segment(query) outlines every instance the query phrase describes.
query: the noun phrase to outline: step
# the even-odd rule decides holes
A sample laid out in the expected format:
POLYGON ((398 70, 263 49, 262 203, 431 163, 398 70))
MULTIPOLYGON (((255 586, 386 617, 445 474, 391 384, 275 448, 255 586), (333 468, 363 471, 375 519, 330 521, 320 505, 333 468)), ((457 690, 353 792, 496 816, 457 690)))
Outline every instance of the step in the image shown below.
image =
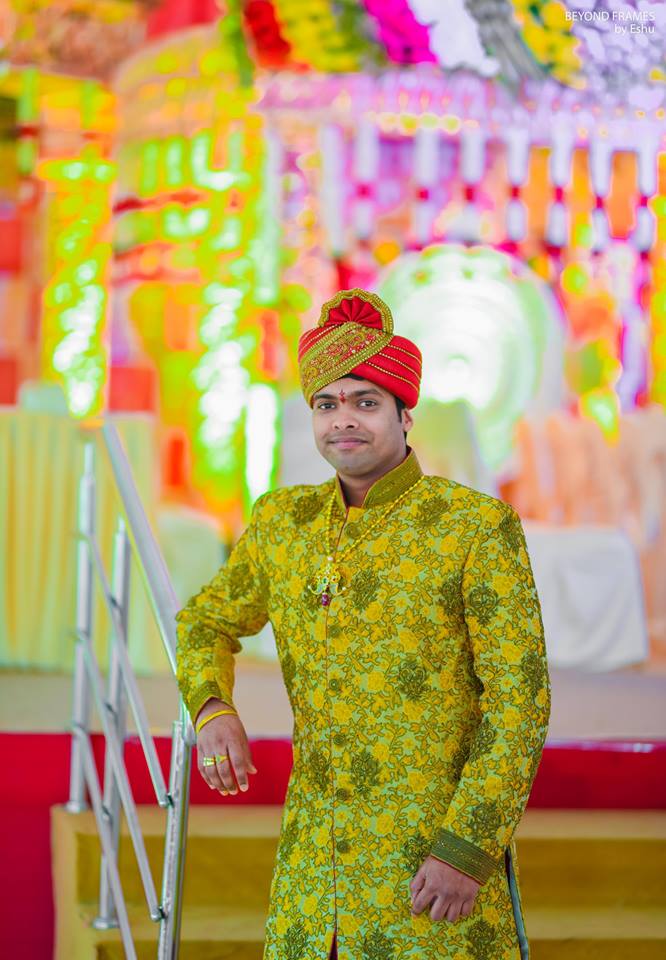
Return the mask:
MULTIPOLYGON (((270 883, 276 856, 282 808, 270 805, 228 807, 226 811, 215 807, 190 808, 183 903, 197 905, 211 903, 222 907, 240 902, 257 909, 267 909, 270 883), (234 875, 233 885, 223 883, 212 885, 202 879, 217 874, 221 869, 234 875)), ((52 831, 72 834, 72 851, 76 864, 76 902, 95 902, 99 891, 100 844, 92 811, 71 815, 62 807, 53 807, 52 812, 52 831)), ((155 885, 159 889, 161 880, 166 812, 159 807, 138 807, 141 827, 155 885)), ((144 896, 143 887, 129 834, 124 821, 121 828, 119 860, 125 899, 129 902, 140 902, 144 896)))
MULTIPOLYGON (((570 904, 627 907, 649 906, 666 903, 666 813, 661 811, 588 811, 528 810, 516 832, 521 889, 525 905, 557 906, 570 904)), ((281 807, 259 805, 229 806, 226 810, 219 807, 193 807, 190 811, 184 899, 185 904, 236 904, 240 894, 247 905, 258 908, 267 906, 270 881, 274 865, 282 811, 281 807), (201 875, 219 869, 220 864, 234 873, 234 886, 201 884, 201 875)), ((89 811, 73 816, 61 808, 52 808, 54 826, 74 833, 77 870, 76 901, 93 902, 98 894, 100 850, 93 814, 89 811)), ((165 811, 155 807, 139 807, 139 815, 156 886, 161 876, 165 811)), ((126 900, 140 902, 143 888, 126 828, 121 835, 120 861, 126 900)))
POLYGON ((525 922, 532 960, 662 960, 666 955, 666 912, 662 904, 658 907, 618 910, 613 908, 549 907, 533 908, 525 907, 525 922))
MULTIPOLYGON (((525 919, 532 960, 661 960, 666 954, 666 916, 664 910, 658 908, 617 912, 613 909, 545 908, 525 909, 525 919)), ((262 960, 265 914, 234 908, 220 909, 209 907, 188 907, 183 916, 180 960, 262 960)), ((119 930, 96 931, 90 927, 95 912, 89 908, 80 912, 81 925, 87 929, 87 936, 80 941, 78 957, 94 957, 98 960, 125 960, 119 930)), ((156 927, 142 909, 130 907, 130 919, 139 960, 154 960, 157 937, 156 927)))
MULTIPOLYGON (((516 832, 520 883, 532 960, 655 960, 666 956, 666 813, 660 811, 590 811, 528 810, 516 832)), ((269 891, 283 808, 259 805, 229 806, 225 810, 218 807, 192 807, 190 814, 180 960, 261 960, 269 891)), ((99 877, 99 842, 92 812, 70 815, 62 806, 52 808, 52 839, 56 908, 56 960, 124 957, 118 930, 99 931, 90 926, 96 912, 99 877)), ((158 928, 149 918, 125 825, 121 837, 121 875, 139 958, 154 958, 158 928)), ((165 812, 155 807, 137 808, 152 866, 155 885, 159 891, 165 812)))
MULTIPOLYGON (((200 907, 188 906, 183 915, 179 960, 262 960, 265 931, 266 911, 250 910, 237 904, 233 907, 220 908, 210 906, 200 907)), ((89 906, 79 910, 80 938, 70 958, 94 958, 98 960, 125 960, 125 953, 118 928, 99 932, 91 926, 96 911, 89 906)), ((155 960, 158 931, 157 925, 149 918, 145 909, 131 904, 128 911, 138 960, 155 960)))
POLYGON ((666 905, 666 811, 589 811, 528 810, 516 830, 516 839, 521 892, 526 906, 614 906, 620 908, 666 905))

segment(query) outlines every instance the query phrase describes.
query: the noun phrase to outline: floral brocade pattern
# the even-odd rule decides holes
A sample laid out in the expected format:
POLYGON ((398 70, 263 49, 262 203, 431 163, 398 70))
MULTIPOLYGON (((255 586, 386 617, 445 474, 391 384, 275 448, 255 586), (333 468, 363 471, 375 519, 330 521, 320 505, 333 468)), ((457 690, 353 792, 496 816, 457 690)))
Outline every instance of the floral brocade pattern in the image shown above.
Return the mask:
MULTIPOLYGON (((514 831, 523 813, 543 749, 550 711, 550 686, 539 603, 521 523, 514 510, 501 501, 444 478, 427 476, 368 537, 363 532, 386 507, 371 496, 370 507, 333 508, 334 540, 346 552, 339 568, 347 590, 325 607, 309 590, 325 557, 325 508, 335 482, 282 488, 258 499, 250 523, 219 574, 178 613, 178 680, 189 710, 194 716, 211 694, 233 703, 234 656, 241 648, 240 638, 256 633, 270 618, 294 718, 293 765, 285 801, 266 926, 264 960, 327 960, 335 925, 340 960, 520 960, 520 950, 504 858, 507 845, 515 858, 514 831), (471 914, 452 923, 431 920, 429 908, 412 917, 409 881, 430 852, 483 881, 471 914)), ((394 498, 413 482, 414 452, 381 480, 394 498)))
POLYGON ((302 389, 309 405, 312 395, 323 386, 348 372, 355 366, 374 355, 391 342, 392 337, 390 333, 351 323, 345 323, 338 326, 332 326, 322 337, 320 328, 312 332, 320 338, 306 352, 299 367, 302 389))

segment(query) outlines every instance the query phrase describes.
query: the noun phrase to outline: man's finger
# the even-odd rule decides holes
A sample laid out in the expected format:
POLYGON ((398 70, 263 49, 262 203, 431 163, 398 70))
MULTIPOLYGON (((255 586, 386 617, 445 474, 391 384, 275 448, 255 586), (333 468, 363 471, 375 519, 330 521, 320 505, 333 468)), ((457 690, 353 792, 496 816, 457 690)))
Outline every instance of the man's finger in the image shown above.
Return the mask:
POLYGON ((457 899, 450 901, 443 915, 449 922, 453 922, 458 919, 459 915, 460 915, 461 901, 457 899))
POLYGON ((206 784, 210 789, 214 789, 213 784, 211 784, 207 776, 206 771, 203 765, 202 755, 199 749, 197 752, 197 767, 199 771, 200 775, 206 784))
POLYGON ((413 899, 412 912, 417 914, 421 912, 425 907, 429 905, 432 899, 435 895, 435 891, 427 885, 424 885, 413 899))
POLYGON ((223 745, 217 740, 215 747, 211 751, 210 756, 222 758, 217 760, 215 765, 208 768, 215 777, 216 781, 219 785, 218 789, 227 793, 236 793, 235 784, 230 769, 230 762, 228 745, 223 745))
POLYGON ((213 764, 203 764, 204 757, 214 756, 205 751, 200 746, 199 750, 200 754, 200 769, 205 780, 213 789, 220 791, 224 789, 224 785, 221 780, 217 771, 217 765, 213 764))
POLYGON ((463 902, 460 913, 460 917, 466 917, 470 915, 473 909, 474 905, 474 899, 468 899, 463 902))
POLYGON ((440 896, 434 896, 431 906, 430 916, 433 921, 439 921, 445 918, 445 916, 450 906, 450 900, 440 896))
POLYGON ((225 752, 219 753, 218 756, 226 758, 218 761, 216 765, 216 770, 222 785, 222 789, 226 792, 234 795, 238 792, 230 768, 230 762, 227 748, 225 752))
POLYGON ((412 895, 416 894, 422 887, 425 882, 425 872, 420 871, 410 880, 409 887, 412 895))
POLYGON ((219 755, 224 755, 225 751, 219 737, 205 736, 205 743, 198 743, 198 750, 201 758, 202 772, 203 777, 213 788, 224 794, 229 792, 229 790, 220 774, 220 763, 215 763, 203 765, 203 757, 213 758, 219 755))
POLYGON ((239 743, 231 742, 228 746, 228 750, 233 770, 241 790, 246 791, 249 785, 248 780, 246 760, 244 753, 239 743))
MULTIPOLYGON (((199 749, 204 756, 211 758, 219 756, 227 757, 229 752, 227 748, 226 734, 223 733, 225 727, 221 724, 208 731, 204 730, 204 734, 198 743, 199 749)), ((224 769, 228 766, 229 760, 225 759, 205 767, 205 776, 218 791, 232 792, 235 786, 232 775, 224 769)), ((216 722, 211 721, 211 726, 216 722)))

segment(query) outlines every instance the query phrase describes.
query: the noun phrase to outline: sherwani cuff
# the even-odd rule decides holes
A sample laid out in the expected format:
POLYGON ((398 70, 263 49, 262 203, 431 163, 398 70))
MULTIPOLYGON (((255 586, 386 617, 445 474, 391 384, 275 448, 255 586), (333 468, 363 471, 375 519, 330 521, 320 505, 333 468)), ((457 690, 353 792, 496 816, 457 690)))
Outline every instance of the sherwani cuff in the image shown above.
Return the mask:
POLYGON ((186 705, 193 723, 195 723, 198 713, 207 701, 211 698, 216 698, 232 704, 230 695, 225 696, 218 683, 214 681, 206 681, 197 687, 186 705))
POLYGON ((482 849, 469 841, 445 829, 441 829, 431 850, 431 854, 471 877, 483 885, 500 864, 482 849))

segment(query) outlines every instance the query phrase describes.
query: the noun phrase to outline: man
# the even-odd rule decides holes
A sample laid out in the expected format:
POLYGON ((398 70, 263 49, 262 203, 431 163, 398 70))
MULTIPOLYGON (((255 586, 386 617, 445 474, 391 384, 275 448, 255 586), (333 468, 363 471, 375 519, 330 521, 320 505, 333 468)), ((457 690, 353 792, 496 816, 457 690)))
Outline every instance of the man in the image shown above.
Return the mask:
POLYGON ((424 474, 406 439, 419 393, 422 357, 415 344, 394 334, 389 306, 372 294, 356 289, 339 293, 323 307, 317 327, 301 335, 298 367, 318 450, 336 470, 335 478, 318 485, 300 485, 271 491, 257 499, 249 524, 221 571, 178 615, 178 677, 186 705, 198 726, 199 769, 210 785, 224 793, 248 788, 248 773, 255 773, 241 718, 219 710, 233 707, 234 654, 242 648, 238 637, 254 634, 270 619, 294 716, 293 766, 284 807, 266 929, 264 960, 500 960, 529 956, 516 873, 514 831, 523 813, 543 749, 550 709, 550 686, 539 603, 520 519, 508 504, 450 480, 424 474))

